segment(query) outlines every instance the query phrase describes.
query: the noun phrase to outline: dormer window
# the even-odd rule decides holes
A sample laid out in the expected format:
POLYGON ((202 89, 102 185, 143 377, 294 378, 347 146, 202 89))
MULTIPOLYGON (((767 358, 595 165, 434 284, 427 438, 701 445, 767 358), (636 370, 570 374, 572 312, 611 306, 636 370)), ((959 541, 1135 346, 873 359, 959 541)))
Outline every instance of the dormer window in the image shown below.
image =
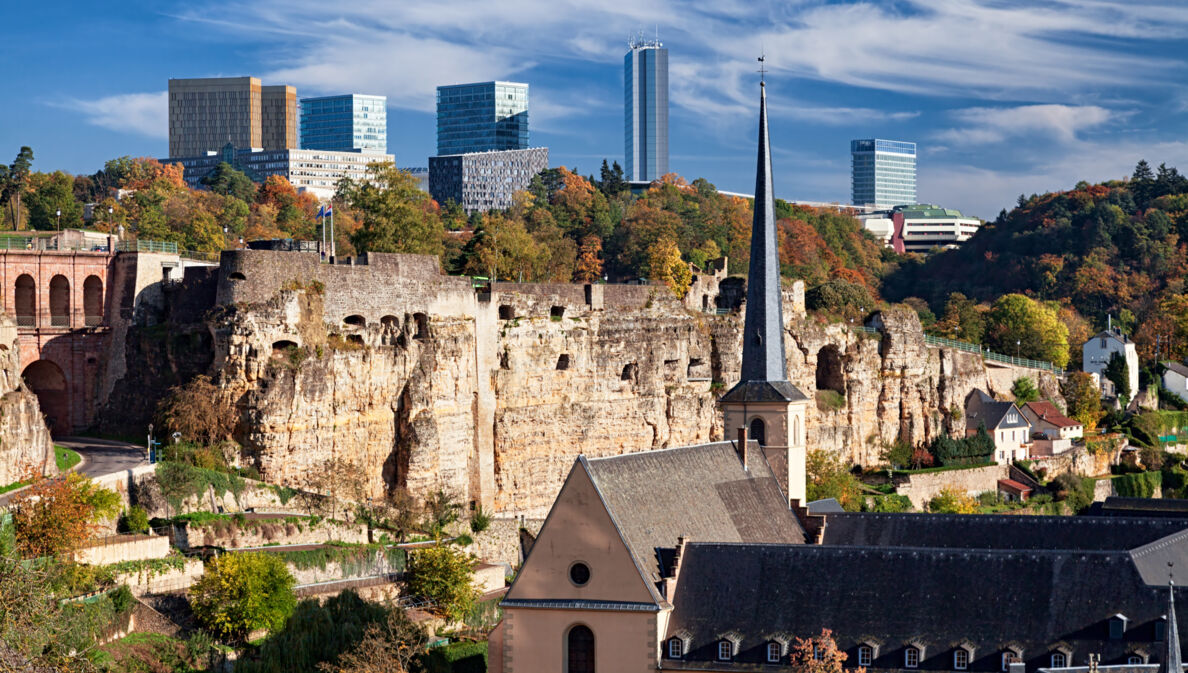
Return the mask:
POLYGON ((861 645, 858 649, 858 665, 866 667, 870 666, 873 659, 873 648, 868 645, 861 645))
POLYGON ((679 638, 670 638, 668 642, 668 657, 672 659, 680 659, 683 655, 683 641, 679 638))
POLYGON ((1065 668, 1067 665, 1067 656, 1062 652, 1056 652, 1051 655, 1051 668, 1065 668))
POLYGON ((969 653, 966 649, 958 647, 954 652, 953 664, 954 670, 965 670, 968 668, 969 658, 969 653))
POLYGON ((1009 671, 1011 663, 1019 663, 1021 659, 1020 653, 1012 650, 1008 650, 1002 653, 1002 671, 1009 671))
POLYGON ((813 647, 813 660, 820 661, 824 659, 824 653, 823 649, 821 645, 814 642, 813 647))
POLYGON ((1145 663, 1142 657, 1133 654, 1129 656, 1127 661, 1128 665, 1136 665, 1145 663))
POLYGON ((904 664, 906 668, 916 668, 919 666, 920 658, 920 650, 913 646, 908 646, 904 652, 904 664))
POLYGON ((733 654, 733 643, 729 640, 723 639, 718 642, 718 661, 731 661, 733 654))
POLYGON ((1124 615, 1120 614, 1116 614, 1109 619, 1109 638, 1112 640, 1118 640, 1122 639, 1127 627, 1128 618, 1124 615))
POLYGON ((768 642, 766 649, 766 661, 769 663, 778 663, 781 655, 781 645, 777 642, 768 642))

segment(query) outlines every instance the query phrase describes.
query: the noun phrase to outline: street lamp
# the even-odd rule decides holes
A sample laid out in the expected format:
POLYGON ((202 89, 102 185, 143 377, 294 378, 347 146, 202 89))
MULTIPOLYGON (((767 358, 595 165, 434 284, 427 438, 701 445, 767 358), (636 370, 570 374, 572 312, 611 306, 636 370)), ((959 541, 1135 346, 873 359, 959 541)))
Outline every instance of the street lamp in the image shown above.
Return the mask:
POLYGON ((61 212, 60 208, 56 210, 57 222, 57 230, 60 231, 60 224, 61 212))
POLYGON ((1016 343, 1017 349, 1017 359, 1021 358, 1020 357, 1020 354, 1021 340, 1017 339, 1016 343))

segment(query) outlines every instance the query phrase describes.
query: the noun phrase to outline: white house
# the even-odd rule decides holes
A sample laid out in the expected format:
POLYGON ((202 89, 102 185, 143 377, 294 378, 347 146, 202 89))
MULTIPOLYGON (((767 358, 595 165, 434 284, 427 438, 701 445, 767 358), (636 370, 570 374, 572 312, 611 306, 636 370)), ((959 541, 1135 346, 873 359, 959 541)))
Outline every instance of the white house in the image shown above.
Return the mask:
POLYGON ((1032 432, 1041 434, 1048 439, 1079 439, 1083 437, 1083 424, 1064 415, 1055 405, 1048 401, 1027 402, 1020 410, 1032 426, 1032 432))
POLYGON ((1097 375, 1102 380, 1106 379, 1104 373, 1111 356, 1115 353, 1119 353, 1125 360, 1128 368, 1128 376, 1131 396, 1137 394, 1139 387, 1139 361, 1135 343, 1117 329, 1113 328, 1098 334, 1087 341, 1082 347, 1083 361, 1083 371, 1097 375))
POLYGON ((967 437, 975 435, 981 427, 985 428, 995 443, 995 463, 1006 464, 1016 460, 1024 460, 1030 458, 1031 424, 1013 403, 996 401, 981 390, 976 389, 967 396, 965 413, 967 437))
POLYGON ((1164 389, 1188 401, 1188 368, 1182 364, 1174 362, 1163 362, 1165 369, 1162 378, 1162 384, 1164 389))

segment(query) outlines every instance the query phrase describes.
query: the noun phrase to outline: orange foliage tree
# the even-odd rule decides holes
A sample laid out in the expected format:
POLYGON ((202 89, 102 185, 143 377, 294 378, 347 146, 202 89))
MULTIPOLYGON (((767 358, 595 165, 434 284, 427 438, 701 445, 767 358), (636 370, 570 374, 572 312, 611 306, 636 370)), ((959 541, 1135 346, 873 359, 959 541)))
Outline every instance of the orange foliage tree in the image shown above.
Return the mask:
POLYGON ((75 472, 58 477, 39 481, 12 500, 13 522, 18 552, 27 558, 68 553, 76 549, 95 532, 100 522, 117 515, 120 502, 118 495, 112 491, 98 486, 89 479, 75 472))
MULTIPOLYGON (((818 636, 805 639, 796 638, 789 656, 791 664, 802 673, 841 673, 848 655, 837 647, 830 629, 823 629, 818 636)), ((865 667, 858 667, 855 673, 865 673, 865 667)))
POLYGON ((598 237, 593 235, 587 235, 582 241, 579 251, 574 280, 583 283, 591 283, 601 278, 603 269, 601 257, 602 244, 598 237))

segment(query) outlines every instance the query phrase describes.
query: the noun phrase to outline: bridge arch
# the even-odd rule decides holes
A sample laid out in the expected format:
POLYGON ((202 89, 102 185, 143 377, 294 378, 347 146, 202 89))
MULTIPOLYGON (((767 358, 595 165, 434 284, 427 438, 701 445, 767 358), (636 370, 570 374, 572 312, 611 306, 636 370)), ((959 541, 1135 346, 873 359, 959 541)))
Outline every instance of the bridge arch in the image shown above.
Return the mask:
POLYGON ((70 282, 63 274, 57 274, 52 277, 49 284, 49 299, 51 319, 51 327, 70 327, 70 282))
POLYGON ((103 318, 103 282, 97 275, 89 275, 85 280, 83 286, 83 301, 85 326, 97 326, 102 324, 103 318))
POLYGON ((18 326, 23 327, 32 327, 36 326, 37 297, 36 284, 31 274, 21 274, 15 281, 15 290, 14 294, 15 310, 18 326))
POLYGON ((53 435, 69 434, 72 429, 69 384, 61 368, 54 362, 47 360, 37 360, 24 369, 22 376, 29 389, 37 396, 41 410, 46 419, 47 425, 53 435))

